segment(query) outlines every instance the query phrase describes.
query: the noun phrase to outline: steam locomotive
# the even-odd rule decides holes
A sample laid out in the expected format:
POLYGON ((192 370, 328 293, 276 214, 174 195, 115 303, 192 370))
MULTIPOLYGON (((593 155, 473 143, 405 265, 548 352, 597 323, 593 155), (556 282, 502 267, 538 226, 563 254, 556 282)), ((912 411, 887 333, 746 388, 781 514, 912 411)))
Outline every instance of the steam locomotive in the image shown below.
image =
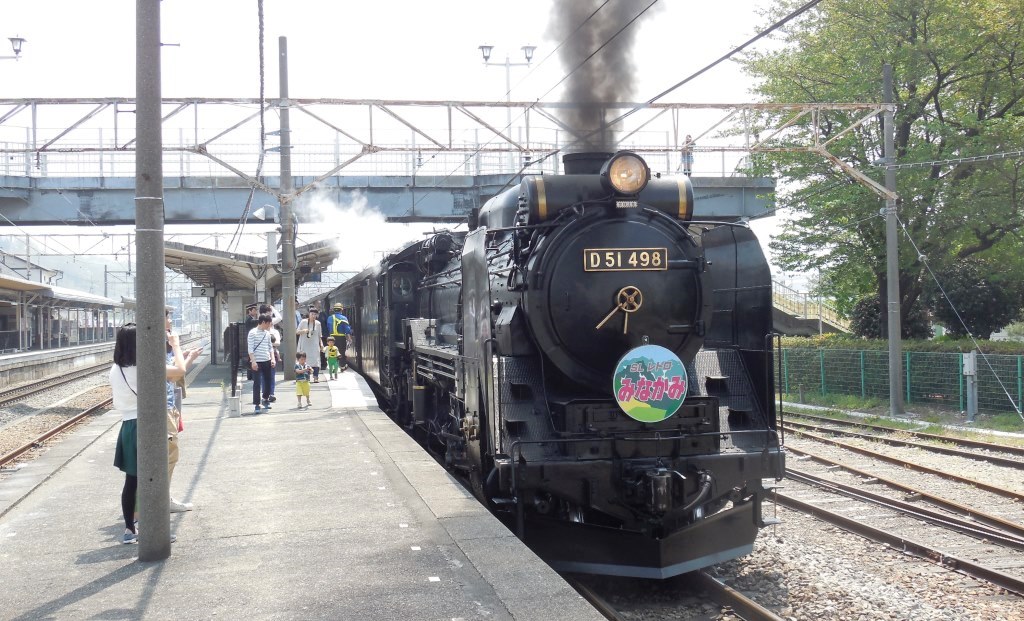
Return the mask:
POLYGON ((634 152, 566 154, 563 175, 535 176, 492 198, 470 219, 468 232, 441 231, 397 251, 327 294, 324 307, 342 303, 356 333, 349 362, 371 382, 388 413, 431 447, 511 529, 557 570, 652 578, 670 577, 750 553, 762 519, 763 479, 780 479, 784 473, 784 452, 779 441, 773 395, 771 282, 768 265, 753 233, 745 225, 693 220, 693 190, 688 177, 652 179, 648 165, 634 152))

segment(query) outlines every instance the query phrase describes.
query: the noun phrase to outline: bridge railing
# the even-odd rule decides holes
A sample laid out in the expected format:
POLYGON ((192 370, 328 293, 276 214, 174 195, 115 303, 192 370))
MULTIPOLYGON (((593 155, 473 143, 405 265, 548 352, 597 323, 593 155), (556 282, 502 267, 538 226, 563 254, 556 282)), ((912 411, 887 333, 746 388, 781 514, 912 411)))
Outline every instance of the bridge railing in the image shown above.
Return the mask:
MULTIPOLYGON (((400 176, 473 176, 493 174, 517 174, 522 168, 526 174, 556 174, 561 172, 561 153, 545 158, 551 151, 568 146, 564 132, 554 132, 548 139, 523 141, 519 147, 503 142, 487 142, 483 139, 454 142, 442 149, 432 143, 395 136, 388 142, 377 140, 366 153, 361 144, 343 140, 336 136, 333 142, 307 140, 295 142, 292 148, 292 173, 298 176, 320 176, 352 160, 333 174, 339 175, 400 176)), ((135 173, 135 145, 126 145, 110 131, 79 129, 73 138, 62 138, 59 146, 43 149, 34 145, 47 143, 39 137, 34 141, 0 140, 0 175, 18 177, 133 177, 135 173)), ((215 142, 196 148, 192 132, 170 129, 164 132, 164 176, 193 177, 230 177, 236 175, 223 162, 249 175, 255 174, 259 158, 259 145, 242 142, 215 142)), ((634 150, 645 158, 653 172, 668 175, 681 173, 679 153, 672 149, 669 135, 664 132, 638 132, 616 148, 634 150)), ((737 174, 737 155, 708 147, 703 153, 698 152, 692 173, 698 176, 733 176, 737 174)), ((280 153, 270 144, 264 157, 262 175, 276 175, 280 169, 280 153)))
POLYGON ((815 320, 819 319, 833 327, 846 332, 850 331, 850 322, 841 315, 834 305, 819 296, 813 296, 809 293, 795 290, 781 283, 773 281, 772 299, 775 307, 789 314, 799 318, 815 320))

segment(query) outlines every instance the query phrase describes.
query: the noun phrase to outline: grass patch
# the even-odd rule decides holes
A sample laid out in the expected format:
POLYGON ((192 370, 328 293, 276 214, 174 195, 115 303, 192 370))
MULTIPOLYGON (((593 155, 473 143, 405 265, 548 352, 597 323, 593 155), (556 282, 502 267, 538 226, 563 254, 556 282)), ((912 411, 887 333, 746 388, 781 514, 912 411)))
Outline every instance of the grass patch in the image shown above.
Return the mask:
POLYGON ((873 416, 863 419, 865 423, 884 427, 896 430, 918 430, 920 425, 914 422, 895 420, 885 417, 873 416))
POLYGON ((1009 432, 1024 432, 1024 422, 1018 414, 1014 413, 1002 413, 991 415, 979 415, 975 424, 983 424, 984 428, 1009 432))
MULTIPOLYGON (((888 402, 875 398, 863 399, 855 396, 839 394, 829 394, 823 395, 816 393, 810 393, 804 392, 803 399, 804 404, 826 407, 832 407, 844 410, 866 411, 883 406, 888 402)), ((799 395, 794 393, 783 393, 783 400, 793 403, 798 403, 799 395)))

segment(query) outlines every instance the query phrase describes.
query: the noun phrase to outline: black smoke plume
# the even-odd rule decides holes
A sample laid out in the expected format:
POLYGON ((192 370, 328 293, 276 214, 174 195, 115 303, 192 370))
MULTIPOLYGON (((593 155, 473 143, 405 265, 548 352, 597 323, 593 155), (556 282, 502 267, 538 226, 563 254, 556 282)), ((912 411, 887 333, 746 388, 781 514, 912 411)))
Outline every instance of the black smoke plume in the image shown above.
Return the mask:
POLYGON ((616 143, 614 127, 601 129, 604 122, 617 115, 614 111, 606 112, 604 103, 634 101, 635 71, 632 50, 641 22, 654 12, 650 9, 616 36, 616 33, 651 4, 651 0, 611 0, 581 27, 579 27, 605 0, 554 0, 552 21, 549 27, 549 37, 565 42, 558 52, 564 70, 571 73, 565 82, 566 88, 562 101, 573 106, 562 110, 558 116, 575 134, 570 141, 584 139, 569 147, 568 151, 613 151, 616 143), (606 46, 588 60, 584 60, 607 42, 606 46))

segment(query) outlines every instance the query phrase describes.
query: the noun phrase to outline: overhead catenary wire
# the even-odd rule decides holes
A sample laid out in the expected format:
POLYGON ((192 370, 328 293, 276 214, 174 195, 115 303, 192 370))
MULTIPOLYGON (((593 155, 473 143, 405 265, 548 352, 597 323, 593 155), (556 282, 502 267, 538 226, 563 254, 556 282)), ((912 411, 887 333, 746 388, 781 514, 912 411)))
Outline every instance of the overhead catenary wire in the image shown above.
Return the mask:
MULTIPOLYGON (((552 150, 531 163, 532 164, 545 161, 566 149, 587 141, 594 136, 602 133, 633 114, 658 100, 703 74, 748 47, 755 42, 773 32, 815 6, 823 0, 811 0, 777 21, 767 28, 712 62, 643 103, 628 110, 614 119, 604 123, 598 128, 561 147, 552 150)), ((503 191, 520 175, 526 170, 524 165, 518 172, 509 179, 499 191, 503 191)))
POLYGON ((941 283, 931 268, 926 255, 920 250, 903 221, 896 215, 897 221, 916 252, 917 259, 923 264, 943 296, 950 306, 964 330, 979 353, 1001 388, 1018 416, 1024 421, 1021 405, 1015 401, 1001 379, 992 366, 987 355, 982 349, 951 299, 947 294, 941 283))
MULTIPOLYGON (((406 215, 414 213, 416 206, 426 198, 430 191, 438 189, 437 184, 448 179, 480 153, 483 149, 496 140, 496 136, 489 139, 468 155, 465 159, 433 186, 422 188, 427 191, 417 199, 406 213, 406 215)), ((567 36, 526 75, 516 85, 520 84, 535 70, 545 62, 567 43, 612 0, 606 0, 593 11, 567 36)), ((549 94, 560 84, 577 70, 595 54, 591 54, 585 61, 581 63, 541 96, 538 101, 549 94)), ((505 133, 509 132, 513 124, 523 118, 527 111, 533 108, 535 104, 532 104, 501 130, 505 133)), ((436 149, 426 161, 421 163, 417 168, 430 162, 443 152, 436 149)), ((602 44, 599 49, 604 47, 621 32, 626 28, 624 27, 602 44)), ((630 21, 632 23, 659 0, 654 0, 648 7, 630 21)), ((504 93, 507 97, 511 90, 504 93)))
POLYGON ((897 164, 892 164, 878 163, 876 166, 887 169, 896 170, 918 168, 929 168, 937 166, 954 166, 967 163, 973 163, 1000 160, 1003 159, 1019 159, 1024 158, 1024 150, 1001 152, 976 156, 970 156, 959 158, 897 164))

